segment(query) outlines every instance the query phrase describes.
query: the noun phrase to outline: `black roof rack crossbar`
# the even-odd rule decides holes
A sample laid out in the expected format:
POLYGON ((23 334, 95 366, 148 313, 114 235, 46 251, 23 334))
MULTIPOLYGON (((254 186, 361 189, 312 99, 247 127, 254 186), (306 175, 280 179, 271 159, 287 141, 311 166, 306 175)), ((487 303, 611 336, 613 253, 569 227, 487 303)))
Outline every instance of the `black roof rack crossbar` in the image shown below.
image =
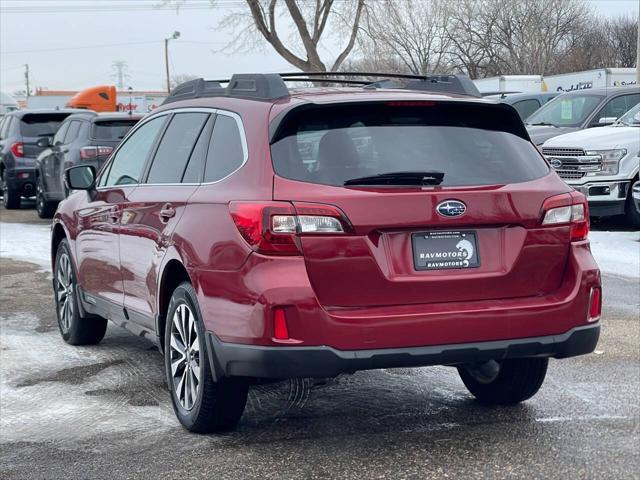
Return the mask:
POLYGON ((481 95, 471 80, 465 75, 417 75, 373 72, 290 72, 286 73, 256 74, 234 74, 230 79, 212 80, 196 79, 179 85, 173 89, 162 104, 178 101, 203 97, 235 97, 271 101, 288 97, 290 93, 285 82, 300 82, 305 81, 360 85, 366 88, 385 88, 450 93, 480 97, 481 95), (356 79, 348 79, 343 77, 375 77, 385 79, 376 81, 356 79), (226 87, 221 86, 226 83, 226 87))

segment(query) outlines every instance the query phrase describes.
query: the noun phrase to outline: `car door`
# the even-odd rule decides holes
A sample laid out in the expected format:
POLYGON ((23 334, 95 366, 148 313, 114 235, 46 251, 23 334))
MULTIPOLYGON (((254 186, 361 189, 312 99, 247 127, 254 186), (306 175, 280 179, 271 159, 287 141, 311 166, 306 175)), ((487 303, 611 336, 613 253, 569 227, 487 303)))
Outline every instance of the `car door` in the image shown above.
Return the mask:
POLYGON ((79 234, 76 239, 76 257, 79 283, 83 289, 85 301, 94 304, 103 315, 113 320, 119 320, 123 313, 123 278, 131 274, 127 271, 122 269, 120 263, 119 229, 123 211, 128 207, 129 197, 138 185, 142 176, 145 165, 166 120, 166 116, 157 116, 142 124, 128 136, 111 158, 108 165, 98 177, 96 191, 87 193, 86 201, 76 211, 79 234))
POLYGON ((155 328, 156 300, 159 267, 172 241, 172 234, 185 209, 188 200, 198 187, 200 179, 191 176, 182 182, 189 163, 202 165, 208 143, 207 131, 214 115, 213 110, 195 110, 172 115, 147 169, 146 180, 130 194, 129 201, 123 211, 120 232, 120 259, 123 272, 124 304, 129 318, 151 331, 155 328))
POLYGON ((40 176, 44 190, 48 194, 57 190, 53 176, 53 173, 55 169, 54 165, 60 161, 59 156, 60 147, 63 145, 65 136, 69 128, 71 121, 65 121, 60 126, 53 138, 51 142, 51 146, 42 152, 39 156, 37 161, 40 176))
POLYGON ((78 139, 81 130, 86 122, 79 120, 72 120, 63 140, 63 144, 58 147, 57 156, 57 161, 52 165, 51 178, 52 189, 57 198, 64 197, 63 190, 64 192, 63 176, 64 170, 70 166, 69 157, 73 143, 78 139))
POLYGON ((631 94, 618 95, 609 99, 603 107, 590 119, 589 127, 596 127, 606 125, 600 122, 601 119, 610 118, 608 119, 618 118, 636 105, 640 100, 640 93, 631 94))

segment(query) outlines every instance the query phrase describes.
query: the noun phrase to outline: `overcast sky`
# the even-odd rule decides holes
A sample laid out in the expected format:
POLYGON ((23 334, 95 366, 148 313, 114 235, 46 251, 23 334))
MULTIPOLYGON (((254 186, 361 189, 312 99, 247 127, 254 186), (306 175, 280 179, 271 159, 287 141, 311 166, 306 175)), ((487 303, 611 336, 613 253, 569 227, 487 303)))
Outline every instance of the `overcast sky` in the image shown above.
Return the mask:
MULTIPOLYGON (((291 66, 266 47, 263 52, 241 54, 224 51, 223 47, 233 39, 229 29, 216 30, 217 22, 233 9, 243 4, 243 0, 219 0, 216 9, 209 8, 207 0, 187 0, 186 7, 177 12, 174 8, 156 8, 164 0, 0 0, 0 86, 3 91, 12 92, 24 88, 24 64, 29 63, 32 88, 44 86, 50 89, 79 89, 98 84, 115 84, 113 61, 124 61, 128 64, 126 84, 136 89, 162 89, 165 81, 163 39, 170 36, 176 30, 181 33, 180 39, 170 41, 171 74, 190 74, 211 78, 225 77, 234 72, 269 72, 292 70, 291 66)), ((592 7, 601 15, 612 16, 627 14, 638 16, 640 0, 591 0, 592 7)), ((327 44, 325 53, 335 49, 335 45, 327 44)))

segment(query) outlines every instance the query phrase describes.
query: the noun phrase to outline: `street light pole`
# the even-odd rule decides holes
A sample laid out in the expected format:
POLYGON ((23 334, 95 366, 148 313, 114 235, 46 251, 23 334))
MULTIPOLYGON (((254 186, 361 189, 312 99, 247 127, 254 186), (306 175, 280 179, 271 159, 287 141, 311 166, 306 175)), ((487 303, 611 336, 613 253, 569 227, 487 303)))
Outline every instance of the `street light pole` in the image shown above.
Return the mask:
POLYGON ((168 45, 170 40, 174 39, 178 39, 180 36, 180 32, 175 30, 172 36, 164 39, 165 64, 166 82, 166 87, 167 93, 170 93, 171 88, 170 87, 170 79, 169 58, 168 45))

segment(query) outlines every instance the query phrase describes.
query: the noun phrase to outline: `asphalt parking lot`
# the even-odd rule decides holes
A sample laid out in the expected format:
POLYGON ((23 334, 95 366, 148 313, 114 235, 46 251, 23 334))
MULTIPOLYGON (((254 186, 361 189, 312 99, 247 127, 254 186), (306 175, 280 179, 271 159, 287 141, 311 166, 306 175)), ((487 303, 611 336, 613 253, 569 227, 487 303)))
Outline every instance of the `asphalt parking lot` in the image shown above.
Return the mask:
MULTIPOLYGON (((488 408, 474 402, 451 367, 364 371, 324 381, 298 380, 254 387, 238 431, 206 437, 185 432, 174 417, 164 380, 161 356, 151 344, 111 324, 103 343, 94 347, 74 347, 64 344, 58 333, 48 272, 41 265, 0 256, 0 479, 191 478, 638 478, 640 465, 640 287, 638 278, 603 274, 605 300, 602 338, 594 355, 551 362, 546 382, 537 396, 518 407, 488 408)), ((0 211, 0 222, 41 224, 32 210, 0 211)))

